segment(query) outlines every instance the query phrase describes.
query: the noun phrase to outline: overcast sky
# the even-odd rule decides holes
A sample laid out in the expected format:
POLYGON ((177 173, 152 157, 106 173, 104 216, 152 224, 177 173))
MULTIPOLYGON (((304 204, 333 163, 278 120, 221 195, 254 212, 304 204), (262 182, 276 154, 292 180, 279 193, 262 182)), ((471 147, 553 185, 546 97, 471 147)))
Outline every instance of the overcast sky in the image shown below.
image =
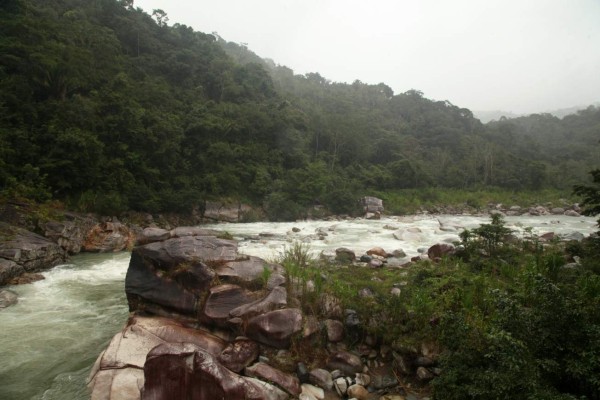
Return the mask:
POLYGON ((150 13, 157 8, 164 10, 170 19, 169 24, 180 23, 206 33, 216 32, 227 41, 243 43, 260 56, 289 67, 297 74, 317 72, 331 81, 344 82, 387 83, 397 94, 412 89, 421 90, 426 97, 438 100, 448 100, 456 105, 474 110, 500 110, 521 113, 539 112, 600 102, 600 0, 286 0, 221 0, 203 1, 181 0, 135 0, 134 5, 150 13))

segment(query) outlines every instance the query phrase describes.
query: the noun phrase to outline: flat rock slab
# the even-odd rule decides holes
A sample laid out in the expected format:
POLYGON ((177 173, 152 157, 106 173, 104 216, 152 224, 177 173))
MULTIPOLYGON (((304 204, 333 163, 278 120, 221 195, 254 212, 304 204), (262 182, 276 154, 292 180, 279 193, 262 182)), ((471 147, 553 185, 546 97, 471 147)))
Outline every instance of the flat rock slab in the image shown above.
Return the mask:
POLYGON ((244 282, 251 282, 259 279, 263 276, 265 268, 266 268, 272 272, 279 273, 283 273, 283 268, 279 265, 267 263, 266 261, 260 258, 251 256, 241 260, 230 261, 216 268, 216 272, 219 277, 226 278, 231 278, 238 279, 244 282))
MULTIPOLYGON (((0 271, 0 280, 11 274, 13 279, 20 270, 9 262, 12 262, 22 267, 24 272, 35 272, 41 270, 50 268, 65 261, 67 254, 59 245, 44 237, 20 228, 16 227, 0 222, 0 259, 6 260, 1 262, 0 271)), ((5 284, 8 279, 5 281, 0 281, 0 285, 5 284)))

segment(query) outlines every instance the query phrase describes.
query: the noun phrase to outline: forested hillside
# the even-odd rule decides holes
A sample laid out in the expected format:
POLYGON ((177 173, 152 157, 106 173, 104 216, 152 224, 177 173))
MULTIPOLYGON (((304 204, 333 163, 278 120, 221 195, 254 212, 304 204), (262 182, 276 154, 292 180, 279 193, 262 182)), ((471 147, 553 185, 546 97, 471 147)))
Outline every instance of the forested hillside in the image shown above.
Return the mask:
POLYGON ((2 0, 0 6, 0 189, 5 196, 17 196, 42 201, 55 198, 82 210, 116 213, 129 209, 152 212, 165 211, 186 211, 208 199, 229 198, 265 206, 271 219, 295 219, 308 206, 321 203, 334 212, 350 212, 357 197, 368 192, 427 187, 472 188, 497 187, 512 189, 566 188, 587 178, 586 173, 600 162, 600 110, 595 107, 561 119, 542 114, 482 125, 469 110, 444 101, 428 100, 418 89, 395 95, 386 84, 334 83, 316 73, 296 76, 291 69, 261 59, 244 47, 179 24, 167 25, 167 16, 158 10, 152 17, 134 6, 132 1, 100 0, 2 0))

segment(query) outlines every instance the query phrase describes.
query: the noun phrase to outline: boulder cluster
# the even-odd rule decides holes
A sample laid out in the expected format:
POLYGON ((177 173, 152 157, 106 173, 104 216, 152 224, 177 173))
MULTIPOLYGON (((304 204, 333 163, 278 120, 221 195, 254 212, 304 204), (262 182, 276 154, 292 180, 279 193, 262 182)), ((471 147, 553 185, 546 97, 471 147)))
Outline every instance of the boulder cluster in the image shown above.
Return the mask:
POLYGON ((126 278, 125 287, 131 314, 125 328, 115 336, 99 357, 90 375, 92 399, 122 400, 127 399, 190 399, 194 400, 213 399, 388 399, 395 400, 419 398, 400 389, 396 370, 404 371, 425 382, 434 377, 436 355, 429 350, 420 352, 419 357, 409 360, 367 334, 359 342, 346 340, 357 324, 357 316, 350 310, 343 310, 338 300, 329 294, 322 294, 318 312, 308 314, 304 312, 282 267, 257 258, 239 255, 236 241, 219 238, 217 232, 196 228, 179 228, 169 231, 157 228, 146 228, 134 248, 126 278))

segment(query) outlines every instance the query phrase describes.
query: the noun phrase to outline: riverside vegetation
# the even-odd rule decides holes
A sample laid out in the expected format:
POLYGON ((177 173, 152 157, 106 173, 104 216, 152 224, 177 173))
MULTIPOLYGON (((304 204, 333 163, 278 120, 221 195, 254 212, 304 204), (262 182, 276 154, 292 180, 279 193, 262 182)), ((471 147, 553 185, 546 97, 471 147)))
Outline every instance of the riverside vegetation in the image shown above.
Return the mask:
MULTIPOLYGON (((426 391, 431 390, 435 399, 600 399, 600 248, 597 236, 580 242, 545 242, 533 235, 518 241, 504 225, 502 217, 494 215, 490 223, 461 234, 461 242, 455 253, 435 261, 423 260, 401 269, 388 268, 374 269, 345 263, 335 264, 311 259, 307 245, 297 243, 285 250, 280 260, 287 273, 289 290, 299 292, 304 313, 318 313, 320 299, 324 292, 340 300, 344 308, 355 310, 363 330, 354 331, 354 345, 359 344, 368 334, 377 337, 409 360, 417 358, 422 342, 438 350, 433 365, 438 376, 412 383, 426 391), (394 287, 398 289, 394 295, 389 294, 394 287)), ((305 349, 299 354, 305 359, 309 353, 305 349)), ((403 367, 396 365, 401 374, 403 367)))

